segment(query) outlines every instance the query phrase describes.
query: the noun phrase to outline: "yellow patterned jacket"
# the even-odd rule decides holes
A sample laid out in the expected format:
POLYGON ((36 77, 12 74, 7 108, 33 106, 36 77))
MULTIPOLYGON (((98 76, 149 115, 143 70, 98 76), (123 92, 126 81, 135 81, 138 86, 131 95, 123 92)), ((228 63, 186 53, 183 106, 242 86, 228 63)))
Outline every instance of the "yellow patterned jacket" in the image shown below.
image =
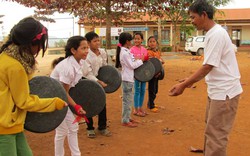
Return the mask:
POLYGON ((27 75, 26 71, 20 62, 4 53, 0 53, 0 64, 1 62, 0 69, 0 134, 13 134, 18 133, 23 131, 26 114, 27 111, 34 112, 49 112, 53 111, 57 109, 62 109, 63 107, 62 102, 58 102, 58 98, 46 98, 40 99, 38 96, 29 94, 29 86, 28 81, 31 77, 31 75, 27 75))

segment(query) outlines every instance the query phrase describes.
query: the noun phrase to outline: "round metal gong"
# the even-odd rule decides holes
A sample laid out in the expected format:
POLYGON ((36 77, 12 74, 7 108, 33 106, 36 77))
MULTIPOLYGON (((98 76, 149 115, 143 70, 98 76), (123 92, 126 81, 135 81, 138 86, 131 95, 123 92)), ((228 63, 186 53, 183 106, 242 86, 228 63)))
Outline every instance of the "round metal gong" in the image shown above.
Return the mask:
POLYGON ((163 80, 165 76, 165 73, 164 68, 162 68, 161 73, 161 74, 158 78, 159 80, 163 80))
MULTIPOLYGON (((102 110, 103 110, 106 103, 106 96, 103 87, 96 82, 91 80, 85 79, 83 79, 79 81, 76 86, 71 88, 69 91, 69 93, 73 100, 78 104, 82 106, 82 107, 86 112, 86 117, 89 118, 99 114, 102 110)), ((70 108, 75 115, 76 113, 73 107, 69 105, 70 108)))
POLYGON ((158 59, 154 57, 152 58, 150 58, 149 61, 152 62, 153 66, 154 64, 155 70, 155 74, 158 74, 160 71, 161 73, 162 67, 163 69, 162 64, 159 59, 158 59))
POLYGON ((134 70, 134 76, 136 80, 137 78, 137 80, 142 82, 146 82, 152 79, 155 74, 155 70, 154 65, 150 62, 152 61, 146 61, 143 63, 144 64, 134 70))
MULTIPOLYGON (((61 110, 57 110, 52 112, 45 112, 41 113, 37 112, 27 112, 26 118, 25 121, 24 128, 29 131, 39 133, 45 133, 53 130, 61 124, 61 123, 64 119, 66 115, 68 107, 66 107, 61 110)), ((38 96, 41 98, 49 98, 58 97, 62 99, 67 102, 67 96, 65 90, 61 84, 60 83, 60 82, 52 78, 45 76, 38 76, 33 78, 29 81, 30 93, 38 96)))
POLYGON ((120 87, 122 79, 121 81, 121 75, 117 69, 112 66, 108 65, 105 66, 103 66, 99 69, 97 78, 102 81, 106 83, 107 85, 104 89, 106 93, 112 93, 114 92, 120 87))

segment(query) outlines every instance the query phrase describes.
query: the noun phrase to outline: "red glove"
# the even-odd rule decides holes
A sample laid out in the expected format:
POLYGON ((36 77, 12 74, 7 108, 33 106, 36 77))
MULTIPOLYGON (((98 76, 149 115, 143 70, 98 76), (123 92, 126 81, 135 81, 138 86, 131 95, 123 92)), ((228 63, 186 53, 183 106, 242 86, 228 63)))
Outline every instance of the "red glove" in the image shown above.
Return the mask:
POLYGON ((74 107, 75 111, 76 111, 77 115, 81 115, 79 111, 81 110, 79 109, 82 109, 81 105, 76 104, 74 107))
POLYGON ((144 61, 148 61, 149 59, 148 53, 147 55, 144 55, 144 61))
POLYGON ((77 116, 74 121, 73 124, 80 121, 82 117, 83 119, 84 117, 85 122, 89 123, 88 119, 87 118, 84 114, 80 114, 79 110, 80 112, 80 109, 82 109, 81 105, 76 104, 74 107, 75 110, 77 114, 77 116))

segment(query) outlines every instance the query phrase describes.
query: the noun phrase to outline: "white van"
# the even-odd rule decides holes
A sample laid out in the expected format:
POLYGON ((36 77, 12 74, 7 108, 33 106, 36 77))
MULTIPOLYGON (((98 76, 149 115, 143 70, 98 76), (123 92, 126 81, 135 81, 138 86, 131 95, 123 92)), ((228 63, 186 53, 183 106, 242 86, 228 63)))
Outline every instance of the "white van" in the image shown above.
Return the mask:
POLYGON ((197 36, 195 37, 190 37, 186 40, 185 47, 185 51, 187 51, 191 53, 193 55, 202 55, 204 51, 204 46, 205 46, 204 42, 205 40, 205 36, 197 36))
MULTIPOLYGON (((205 37, 206 36, 198 36, 194 37, 190 37, 186 40, 185 47, 185 51, 187 51, 191 53, 193 55, 203 55, 204 51, 205 43, 204 45, 205 37)), ((232 43, 233 48, 236 53, 237 51, 237 47, 236 45, 232 43)))

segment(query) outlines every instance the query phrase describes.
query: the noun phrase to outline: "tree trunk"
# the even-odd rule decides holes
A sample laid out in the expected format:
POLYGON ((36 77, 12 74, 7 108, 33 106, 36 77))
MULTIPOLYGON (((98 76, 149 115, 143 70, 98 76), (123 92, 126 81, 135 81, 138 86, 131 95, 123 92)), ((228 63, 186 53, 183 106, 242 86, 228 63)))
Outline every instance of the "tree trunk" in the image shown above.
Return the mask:
POLYGON ((162 46, 161 42, 162 44, 161 39, 162 39, 161 34, 161 20, 159 16, 158 20, 157 24, 158 22, 158 40, 159 46, 158 47, 161 52, 161 44, 162 46))
POLYGON ((111 14, 112 13, 111 10, 111 0, 107 0, 106 3, 106 49, 111 49, 111 27, 112 23, 111 14))
POLYGON ((174 52, 178 52, 177 45, 177 36, 178 38, 177 34, 178 36, 177 29, 177 22, 173 22, 174 24, 174 33, 175 35, 173 41, 173 48, 174 52))

